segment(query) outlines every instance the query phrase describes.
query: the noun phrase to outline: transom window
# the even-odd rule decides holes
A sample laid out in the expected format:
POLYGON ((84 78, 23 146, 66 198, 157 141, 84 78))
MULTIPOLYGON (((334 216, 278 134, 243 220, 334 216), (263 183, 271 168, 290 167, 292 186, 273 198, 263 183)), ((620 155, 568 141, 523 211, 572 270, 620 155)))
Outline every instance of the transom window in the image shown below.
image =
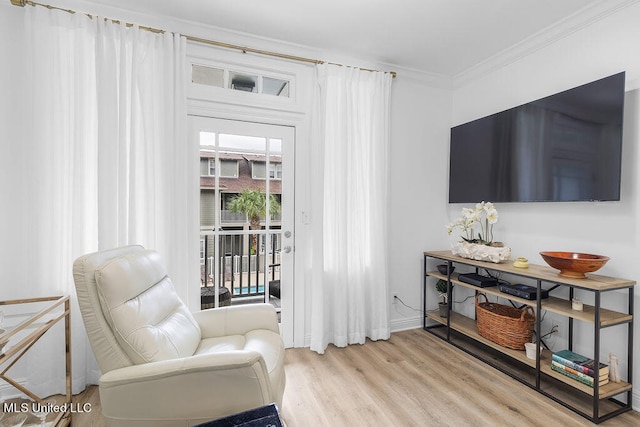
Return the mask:
POLYGON ((291 81, 287 79, 255 73, 231 70, 224 68, 219 68, 193 64, 192 67, 192 82, 198 84, 245 92, 276 96, 277 97, 290 98, 290 91, 291 81))

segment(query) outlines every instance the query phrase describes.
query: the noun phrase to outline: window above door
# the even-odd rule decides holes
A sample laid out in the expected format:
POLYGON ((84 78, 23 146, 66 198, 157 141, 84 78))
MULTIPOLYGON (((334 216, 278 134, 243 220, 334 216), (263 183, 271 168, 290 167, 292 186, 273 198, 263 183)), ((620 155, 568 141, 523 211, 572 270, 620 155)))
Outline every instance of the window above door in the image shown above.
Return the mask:
POLYGON ((237 91, 280 97, 289 98, 291 82, 289 78, 267 75, 259 73, 239 71, 224 67, 217 67, 197 64, 193 63, 191 67, 191 79, 192 83, 237 91))

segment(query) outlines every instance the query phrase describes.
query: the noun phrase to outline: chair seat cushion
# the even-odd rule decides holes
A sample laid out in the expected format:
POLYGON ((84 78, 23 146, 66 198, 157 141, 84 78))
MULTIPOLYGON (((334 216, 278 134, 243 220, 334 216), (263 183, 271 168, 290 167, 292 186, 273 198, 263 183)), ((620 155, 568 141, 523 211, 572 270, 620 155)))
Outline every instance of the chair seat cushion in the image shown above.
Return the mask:
POLYGON ((258 330, 253 330, 244 335, 236 335, 217 337, 203 339, 195 353, 197 355, 239 350, 247 350, 254 351, 262 355, 273 384, 278 384, 284 376, 281 369, 284 364, 284 349, 280 335, 272 331, 263 329, 258 330))
POLYGON ((216 353, 230 351, 243 350, 245 343, 245 337, 241 335, 232 335, 226 336, 202 339, 194 355, 216 353))

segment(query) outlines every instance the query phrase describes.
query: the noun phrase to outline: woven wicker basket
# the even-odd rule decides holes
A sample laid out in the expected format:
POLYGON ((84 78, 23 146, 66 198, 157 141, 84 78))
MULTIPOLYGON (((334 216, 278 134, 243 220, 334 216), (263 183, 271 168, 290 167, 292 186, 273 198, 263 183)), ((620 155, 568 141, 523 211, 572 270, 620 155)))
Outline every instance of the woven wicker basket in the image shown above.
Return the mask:
POLYGON ((522 310, 512 307, 500 304, 489 302, 485 294, 479 293, 475 298, 477 325, 478 333, 485 338, 490 340, 502 346, 518 350, 525 350, 524 343, 531 342, 535 321, 535 317, 534 310, 529 306, 522 310), (483 296, 486 302, 479 302, 479 296, 483 296))

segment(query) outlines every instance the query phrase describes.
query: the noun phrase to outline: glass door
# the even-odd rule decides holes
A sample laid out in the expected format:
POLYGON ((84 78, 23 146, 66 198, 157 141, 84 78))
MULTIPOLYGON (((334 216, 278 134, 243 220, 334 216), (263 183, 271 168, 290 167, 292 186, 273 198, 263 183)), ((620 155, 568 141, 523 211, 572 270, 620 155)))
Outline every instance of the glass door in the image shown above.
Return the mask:
POLYGON ((293 249, 294 245, 293 214, 293 165, 294 129, 290 127, 201 117, 190 117, 191 136, 199 140, 200 194, 200 271, 201 305, 203 309, 223 306, 262 302, 270 303, 277 309, 285 342, 293 342, 292 316, 293 288, 293 249))

